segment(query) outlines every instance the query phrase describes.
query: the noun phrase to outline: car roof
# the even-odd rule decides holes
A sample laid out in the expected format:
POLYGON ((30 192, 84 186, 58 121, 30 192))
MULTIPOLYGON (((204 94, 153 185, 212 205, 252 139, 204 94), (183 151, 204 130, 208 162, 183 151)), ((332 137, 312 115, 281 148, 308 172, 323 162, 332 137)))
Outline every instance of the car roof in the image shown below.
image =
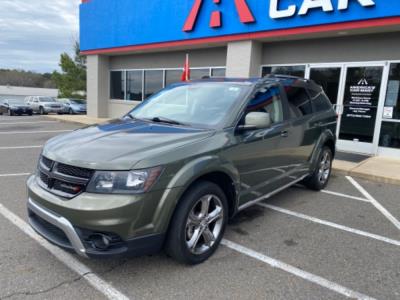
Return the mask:
POLYGON ((188 84, 194 83, 209 82, 234 83, 252 85, 264 84, 269 83, 279 83, 285 86, 292 85, 307 87, 315 90, 319 90, 322 88, 312 80, 307 79, 299 77, 287 75, 273 74, 269 74, 263 77, 245 78, 232 78, 226 77, 228 78, 218 77, 204 77, 203 79, 193 80, 187 83, 188 84))

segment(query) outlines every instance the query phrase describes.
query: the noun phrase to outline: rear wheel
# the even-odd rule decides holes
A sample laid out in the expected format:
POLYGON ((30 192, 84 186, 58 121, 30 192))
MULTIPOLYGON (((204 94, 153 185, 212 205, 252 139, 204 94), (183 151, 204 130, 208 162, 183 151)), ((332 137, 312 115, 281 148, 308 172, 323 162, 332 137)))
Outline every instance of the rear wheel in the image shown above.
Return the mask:
POLYGON ((225 194, 216 184, 206 181, 200 181, 193 186, 185 193, 178 206, 171 222, 165 250, 172 257, 180 262, 188 264, 198 264, 203 262, 209 258, 215 251, 220 243, 224 233, 228 218, 228 209, 227 200, 225 194))
POLYGON ((318 163, 314 171, 309 178, 304 181, 305 186, 311 189, 318 191, 324 189, 327 185, 331 176, 333 156, 330 148, 325 146, 322 150, 320 154, 318 159, 318 163))

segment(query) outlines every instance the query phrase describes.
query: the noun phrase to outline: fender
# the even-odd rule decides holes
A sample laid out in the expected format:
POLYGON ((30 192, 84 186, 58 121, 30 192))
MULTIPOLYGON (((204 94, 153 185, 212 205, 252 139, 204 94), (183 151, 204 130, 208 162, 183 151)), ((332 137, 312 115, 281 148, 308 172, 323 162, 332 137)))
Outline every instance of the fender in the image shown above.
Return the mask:
POLYGON ((189 186, 204 175, 215 172, 221 172, 227 175, 233 181, 236 192, 235 206, 234 209, 236 212, 240 185, 239 173, 235 167, 230 163, 221 161, 220 157, 216 155, 209 155, 207 156, 199 157, 183 165, 183 166, 175 175, 171 180, 168 185, 160 200, 153 219, 153 224, 162 231, 165 232, 169 226, 170 220, 180 199, 189 186))
POLYGON ((318 158, 322 150, 322 144, 323 146, 326 142, 331 141, 335 144, 335 148, 336 146, 336 137, 334 133, 329 129, 325 129, 320 136, 317 142, 312 154, 310 158, 310 171, 315 169, 316 165, 318 162, 318 158))

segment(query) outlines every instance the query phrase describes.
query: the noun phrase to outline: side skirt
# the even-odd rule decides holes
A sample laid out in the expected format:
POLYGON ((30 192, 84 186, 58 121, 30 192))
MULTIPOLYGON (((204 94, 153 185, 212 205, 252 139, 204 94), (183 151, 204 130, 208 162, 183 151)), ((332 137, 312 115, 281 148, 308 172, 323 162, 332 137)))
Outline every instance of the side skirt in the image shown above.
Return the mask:
POLYGON ((277 189, 254 200, 252 200, 240 206, 239 205, 238 211, 240 211, 254 205, 263 200, 267 199, 280 192, 301 181, 306 178, 310 174, 307 174, 277 189))

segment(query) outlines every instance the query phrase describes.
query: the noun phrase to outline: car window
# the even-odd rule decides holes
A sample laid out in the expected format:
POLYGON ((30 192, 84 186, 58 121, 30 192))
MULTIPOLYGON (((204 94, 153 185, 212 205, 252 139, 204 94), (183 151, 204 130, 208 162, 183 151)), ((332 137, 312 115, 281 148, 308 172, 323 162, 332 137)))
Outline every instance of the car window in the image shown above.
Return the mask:
POLYGON ((312 100, 312 103, 316 112, 326 111, 332 108, 332 105, 330 101, 324 92, 321 91, 321 92, 316 95, 312 100))
POLYGON ((41 102, 56 102, 53 98, 49 97, 40 97, 39 100, 41 102))
POLYGON ((306 89, 300 87, 288 86, 286 89, 289 105, 289 109, 292 115, 292 116, 297 118, 312 114, 313 112, 311 102, 307 92, 306 89))
POLYGON ((272 123, 278 123, 283 121, 283 111, 281 95, 280 88, 277 86, 267 86, 259 89, 256 93, 254 97, 250 101, 246 109, 246 113, 253 112, 265 112, 270 114, 271 119, 272 123))

